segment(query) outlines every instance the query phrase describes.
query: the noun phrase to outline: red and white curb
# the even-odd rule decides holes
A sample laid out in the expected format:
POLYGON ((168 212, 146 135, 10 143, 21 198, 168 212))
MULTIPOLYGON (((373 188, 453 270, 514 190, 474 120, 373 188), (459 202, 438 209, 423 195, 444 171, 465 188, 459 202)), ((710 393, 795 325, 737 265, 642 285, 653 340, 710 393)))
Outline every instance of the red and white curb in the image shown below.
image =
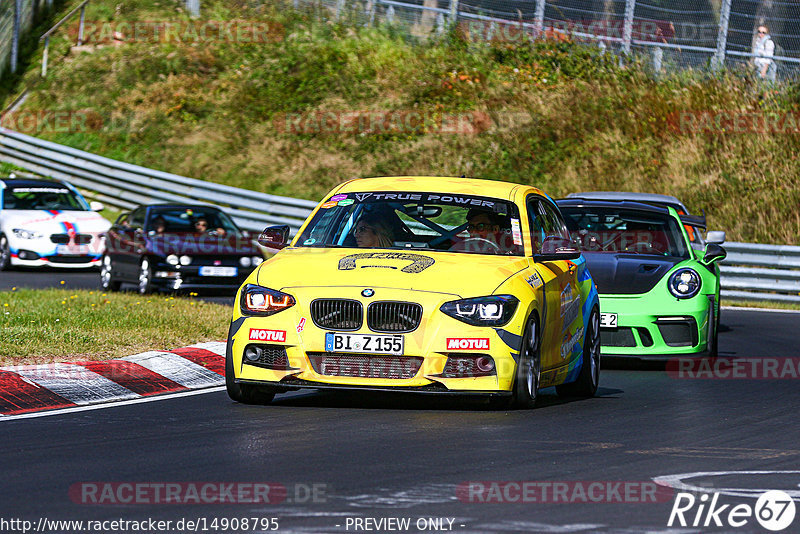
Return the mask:
POLYGON ((12 366, 0 367, 0 417, 61 408, 70 408, 108 402, 136 399, 154 395, 215 387, 224 385, 224 366, 225 342, 206 342, 169 351, 152 351, 112 360, 12 366))

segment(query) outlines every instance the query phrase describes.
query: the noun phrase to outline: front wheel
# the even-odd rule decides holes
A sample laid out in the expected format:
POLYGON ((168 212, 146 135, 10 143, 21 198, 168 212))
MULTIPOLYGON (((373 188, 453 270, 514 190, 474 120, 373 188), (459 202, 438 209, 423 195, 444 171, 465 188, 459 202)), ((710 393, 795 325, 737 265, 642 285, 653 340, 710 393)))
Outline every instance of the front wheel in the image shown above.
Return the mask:
POLYGON ((599 382, 600 360, 600 345, 599 312, 595 307, 591 313, 588 323, 584 342, 582 364, 577 380, 571 383, 558 385, 555 389, 559 395, 573 397, 593 397, 598 389, 599 382))
POLYGON ((511 403, 511 407, 525 409, 534 407, 537 401, 541 375, 541 366, 538 318, 533 314, 529 319, 523 336, 518 365, 514 381, 511 403))
POLYGON ((11 257, 10 246, 7 239, 5 235, 0 235, 0 271, 9 270, 11 265, 11 257))
POLYGON ((146 257, 141 261, 138 288, 138 292, 143 295, 150 293, 153 289, 152 276, 152 270, 146 257))
POLYGON ((226 354, 225 376, 226 388, 229 397, 234 401, 245 404, 268 404, 273 400, 275 393, 259 387, 248 384, 239 384, 235 382, 234 372, 232 358, 231 354, 226 354))
POLYGON ((120 281, 114 279, 112 270, 111 259, 108 255, 104 255, 102 259, 100 272, 101 284, 101 288, 105 291, 118 291, 121 285, 120 281))

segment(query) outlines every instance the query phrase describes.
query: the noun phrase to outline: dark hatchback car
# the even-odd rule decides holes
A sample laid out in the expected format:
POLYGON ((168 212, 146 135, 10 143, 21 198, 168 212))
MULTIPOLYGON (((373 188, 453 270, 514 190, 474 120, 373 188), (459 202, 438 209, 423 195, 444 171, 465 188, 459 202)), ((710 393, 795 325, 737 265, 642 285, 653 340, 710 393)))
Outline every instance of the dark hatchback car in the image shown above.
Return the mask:
POLYGON ((128 213, 122 214, 106 234, 106 251, 101 262, 101 287, 106 290, 118 290, 123 282, 136 284, 140 293, 145 294, 155 290, 170 290, 211 289, 236 291, 255 266, 263 260, 260 250, 253 243, 249 235, 238 228, 228 215, 213 206, 184 204, 156 204, 141 206, 128 213))

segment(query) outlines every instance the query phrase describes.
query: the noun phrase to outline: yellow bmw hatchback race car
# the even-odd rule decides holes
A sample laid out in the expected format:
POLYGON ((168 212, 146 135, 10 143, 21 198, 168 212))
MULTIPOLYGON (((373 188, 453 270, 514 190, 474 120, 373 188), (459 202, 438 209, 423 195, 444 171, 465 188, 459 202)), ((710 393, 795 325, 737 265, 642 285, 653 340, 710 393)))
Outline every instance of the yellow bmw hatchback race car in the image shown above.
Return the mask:
POLYGON ((300 388, 328 388, 494 396, 520 409, 534 406, 540 387, 556 386, 559 395, 593 396, 599 384, 599 297, 581 253, 573 248, 559 209, 550 197, 534 187, 502 182, 461 178, 387 177, 351 180, 334 188, 315 209, 290 243, 288 226, 269 227, 258 240, 264 245, 280 251, 253 271, 237 293, 226 349, 226 383, 229 396, 235 401, 254 404, 271 402, 275 394, 300 388))

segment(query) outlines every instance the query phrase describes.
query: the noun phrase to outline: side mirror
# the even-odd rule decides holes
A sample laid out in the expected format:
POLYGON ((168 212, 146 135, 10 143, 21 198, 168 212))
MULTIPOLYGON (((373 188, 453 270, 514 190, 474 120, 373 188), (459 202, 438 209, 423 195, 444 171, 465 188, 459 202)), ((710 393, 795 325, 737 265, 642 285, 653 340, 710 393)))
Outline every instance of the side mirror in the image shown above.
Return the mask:
POLYGON ((726 239, 726 231, 708 231, 706 238, 706 243, 716 244, 720 245, 724 243, 726 239))
POLYGON ((723 260, 727 256, 727 252, 720 246, 714 243, 709 243, 706 247, 706 251, 704 256, 702 260, 703 263, 709 265, 714 262, 723 260))
POLYGON ((288 225, 282 225, 278 226, 266 227, 257 240, 258 244, 271 249, 280 249, 284 248, 288 245, 290 228, 288 225))
POLYGON ((91 211, 98 212, 104 210, 105 208, 104 204, 100 202, 96 201, 91 201, 89 205, 91 211))

